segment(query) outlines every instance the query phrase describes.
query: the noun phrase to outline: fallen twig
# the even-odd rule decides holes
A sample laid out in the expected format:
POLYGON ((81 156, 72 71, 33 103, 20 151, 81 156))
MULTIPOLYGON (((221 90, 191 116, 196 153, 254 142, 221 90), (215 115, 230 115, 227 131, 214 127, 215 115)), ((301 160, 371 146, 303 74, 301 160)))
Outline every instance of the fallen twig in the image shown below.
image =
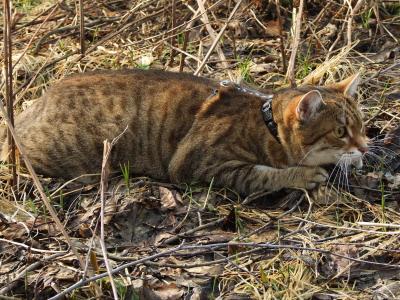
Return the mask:
MULTIPOLYGON (((205 56, 203 60, 194 73, 194 75, 199 75, 200 73, 203 69, 212 53, 217 45, 219 41, 226 29, 229 23, 237 11, 241 4, 243 0, 239 0, 236 4, 227 20, 223 26, 220 30, 218 34, 213 40, 213 42, 205 56)), ((198 0, 199 6, 202 0, 198 0)), ((230 79, 233 80, 233 78, 230 79)))
POLYGON ((364 1, 365 0, 358 0, 353 9, 351 6, 351 1, 348 1, 350 12, 349 19, 348 17, 347 24, 347 47, 349 47, 350 49, 352 42, 352 25, 354 17, 357 13, 358 11, 361 7, 364 1))
MULTIPOLYGON (((13 78, 12 55, 12 49, 11 26, 12 21, 11 18, 11 11, 10 0, 3 0, 4 22, 3 40, 4 46, 4 66, 5 88, 5 97, 7 108, 7 115, 10 122, 11 126, 14 126, 14 121, 13 104, 14 100, 13 89, 13 78)), ((7 132, 8 155, 7 160, 10 172, 12 176, 10 183, 10 188, 13 189, 13 186, 17 183, 16 166, 16 159, 15 142, 9 129, 7 132)), ((12 198, 12 193, 10 193, 10 197, 12 198)))
POLYGON ((107 250, 105 245, 104 226, 105 197, 105 194, 107 189, 109 172, 110 172, 109 159, 114 141, 111 143, 106 140, 104 142, 103 153, 102 168, 101 172, 100 193, 101 206, 100 219, 100 243, 105 264, 107 272, 109 276, 110 282, 112 288, 113 294, 114 299, 119 299, 116 287, 111 272, 111 268, 107 256, 107 250))
POLYGON ((178 240, 178 239, 187 237, 192 234, 203 229, 209 228, 217 225, 221 223, 225 220, 225 217, 224 217, 208 223, 189 230, 185 232, 177 234, 174 236, 163 241, 162 244, 170 244, 178 240))
POLYGON ((69 252, 67 251, 61 251, 47 250, 35 248, 22 243, 17 242, 12 240, 8 240, 3 238, 0 238, 0 242, 4 242, 12 244, 19 247, 22 247, 29 250, 29 251, 41 253, 59 253, 66 254, 69 252))
POLYGON ((279 26, 280 45, 281 54, 283 69, 283 73, 286 73, 287 71, 286 53, 285 52, 284 39, 282 27, 283 27, 282 19, 280 9, 280 1, 278 0, 276 0, 275 3, 278 20, 279 26))
MULTIPOLYGON (((217 39, 217 35, 218 36, 212 27, 209 20, 206 10, 204 6, 203 0, 197 0, 198 6, 202 15, 201 19, 207 30, 211 39, 214 41, 217 39)), ((220 46, 217 42, 215 48, 219 57, 220 57, 223 67, 227 69, 230 80, 234 80, 233 75, 229 69, 228 70, 229 67, 226 61, 226 59, 225 55, 220 46)))
MULTIPOLYGON (((207 249, 218 249, 233 246, 253 248, 260 248, 272 250, 293 249, 291 250, 311 251, 334 256, 346 259, 352 261, 372 265, 389 267, 393 269, 400 269, 400 265, 395 265, 387 263, 382 263, 363 260, 332 252, 328 250, 306 247, 290 245, 279 245, 264 243, 226 242, 228 243, 219 243, 204 245, 189 245, 185 246, 181 245, 177 247, 131 262, 122 265, 112 270, 112 274, 115 274, 129 267, 139 265, 160 257, 168 256, 176 252, 184 250, 207 249)), ((88 284, 89 283, 108 276, 107 272, 80 281, 74 284, 60 293, 53 297, 49 298, 49 300, 55 300, 60 299, 69 293, 76 289, 88 284)))
MULTIPOLYGON (((45 42, 47 38, 54 34, 56 34, 75 30, 80 29, 80 25, 66 25, 68 26, 61 27, 48 32, 40 38, 40 39, 37 43, 34 50, 33 49, 33 54, 37 55, 39 53, 40 49, 45 42)), ((115 22, 119 20, 121 18, 117 17, 111 17, 107 19, 103 18, 98 19, 86 24, 86 28, 89 28, 98 25, 107 24, 115 22)), ((80 33, 77 30, 76 34, 80 33)))
POLYGON ((83 0, 79 0, 79 17, 80 25, 79 23, 80 37, 80 52, 82 56, 85 54, 85 32, 84 19, 83 4, 83 0))
POLYGON ((303 14, 304 0, 300 0, 300 2, 298 10, 296 17, 295 29, 291 50, 291 55, 289 61, 287 72, 287 79, 292 87, 296 87, 295 74, 295 64, 297 52, 300 40, 301 24, 302 16, 303 14))
POLYGON ((44 257, 39 261, 33 263, 25 268, 14 277, 12 282, 0 290, 0 295, 4 295, 12 289, 18 284, 19 280, 25 277, 27 273, 32 271, 35 270, 40 267, 45 263, 52 260, 65 254, 66 253, 57 253, 48 257, 44 257))

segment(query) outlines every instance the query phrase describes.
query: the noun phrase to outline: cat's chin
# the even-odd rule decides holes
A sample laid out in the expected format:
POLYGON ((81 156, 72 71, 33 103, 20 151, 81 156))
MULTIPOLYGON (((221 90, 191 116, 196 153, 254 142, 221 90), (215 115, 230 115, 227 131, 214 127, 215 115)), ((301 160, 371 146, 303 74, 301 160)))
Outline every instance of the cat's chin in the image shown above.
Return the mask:
POLYGON ((360 159, 354 161, 353 163, 352 161, 352 165, 357 169, 362 169, 363 165, 363 162, 361 158, 358 158, 360 159))
POLYGON ((357 169, 361 169, 363 166, 362 154, 343 154, 342 157, 343 160, 344 158, 344 165, 350 166, 354 166, 357 169))

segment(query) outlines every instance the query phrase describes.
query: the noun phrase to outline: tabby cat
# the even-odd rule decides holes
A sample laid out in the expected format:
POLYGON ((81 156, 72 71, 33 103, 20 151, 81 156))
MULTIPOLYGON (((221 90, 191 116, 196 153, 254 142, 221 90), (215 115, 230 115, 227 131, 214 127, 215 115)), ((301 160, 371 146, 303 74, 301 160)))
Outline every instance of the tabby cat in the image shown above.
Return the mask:
MULTIPOLYGON (((310 189, 327 180, 327 172, 320 166, 337 162, 342 159, 360 167, 362 163, 362 154, 368 150, 360 111, 353 97, 359 82, 358 74, 330 86, 305 86, 281 89, 273 93, 271 119, 277 129, 276 136, 265 124, 261 108, 268 98, 264 94, 229 83, 224 84, 187 74, 159 71, 127 70, 86 73, 67 78, 53 85, 42 97, 16 117, 15 125, 16 131, 36 171, 48 177, 74 178, 83 174, 100 172, 104 139, 111 140, 124 132, 113 149, 110 160, 113 171, 119 171, 121 165, 129 164, 133 173, 173 182, 200 182, 206 184, 213 180, 215 185, 228 187, 244 194, 265 190, 276 190, 293 187, 310 189)), ((2 145, 2 160, 7 156, 7 147, 2 145)), ((1 139, 5 140, 4 128, 1 139)))

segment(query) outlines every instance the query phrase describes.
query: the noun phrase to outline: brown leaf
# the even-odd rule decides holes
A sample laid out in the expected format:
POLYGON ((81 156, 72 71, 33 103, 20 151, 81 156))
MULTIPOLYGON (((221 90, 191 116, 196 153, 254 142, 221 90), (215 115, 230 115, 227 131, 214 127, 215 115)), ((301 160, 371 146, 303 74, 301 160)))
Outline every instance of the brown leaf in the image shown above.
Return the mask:
POLYGON ((209 266, 202 266, 189 268, 185 269, 190 273, 194 273, 200 275, 212 276, 216 276, 222 274, 223 270, 223 266, 221 265, 213 265, 209 266))
POLYGON ((265 33, 267 36, 274 37, 278 37, 279 35, 279 28, 280 30, 279 21, 277 20, 272 20, 264 24, 266 28, 265 29, 265 33))
POLYGON ((167 232, 163 232, 159 234, 155 237, 155 241, 154 242, 156 246, 158 246, 162 244, 164 240, 168 239, 169 238, 173 237, 173 235, 167 232))
POLYGON ((234 20, 228 24, 228 32, 236 38, 243 38, 247 36, 248 34, 246 26, 243 25, 243 23, 237 20, 234 20))
MULTIPOLYGON (((353 262, 346 258, 337 256, 332 254, 328 256, 328 264, 330 268, 331 275, 335 275, 342 272, 347 270, 347 273, 350 272, 349 265, 353 262)), ((346 245, 333 245, 330 250, 333 253, 352 258, 357 258, 359 253, 359 250, 357 246, 353 245, 349 245, 345 244, 346 245)))
POLYGON ((159 188, 161 204, 161 210, 164 211, 168 210, 172 210, 179 206, 183 203, 180 195, 177 191, 173 190, 170 190, 167 188, 160 186, 159 188))
POLYGON ((159 299, 166 300, 175 300, 182 299, 184 292, 183 288, 178 288, 176 284, 172 283, 168 284, 165 284, 161 286, 156 290, 154 290, 155 294, 161 298, 159 299))

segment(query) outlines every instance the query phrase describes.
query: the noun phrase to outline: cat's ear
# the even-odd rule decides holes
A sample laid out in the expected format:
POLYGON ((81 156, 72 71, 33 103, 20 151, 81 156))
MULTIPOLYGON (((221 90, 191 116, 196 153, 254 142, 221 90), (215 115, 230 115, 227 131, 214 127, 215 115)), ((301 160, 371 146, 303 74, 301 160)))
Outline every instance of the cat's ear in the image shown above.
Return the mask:
POLYGON ((356 92, 361 80, 360 77, 359 73, 357 73, 337 83, 330 85, 329 87, 334 89, 342 93, 346 96, 351 98, 355 96, 356 92))
POLYGON ((325 104, 322 98, 322 97, 321 93, 317 90, 313 90, 302 96, 302 97, 297 105, 296 110, 296 115, 299 121, 306 121, 312 118, 318 111, 321 106, 325 104))

